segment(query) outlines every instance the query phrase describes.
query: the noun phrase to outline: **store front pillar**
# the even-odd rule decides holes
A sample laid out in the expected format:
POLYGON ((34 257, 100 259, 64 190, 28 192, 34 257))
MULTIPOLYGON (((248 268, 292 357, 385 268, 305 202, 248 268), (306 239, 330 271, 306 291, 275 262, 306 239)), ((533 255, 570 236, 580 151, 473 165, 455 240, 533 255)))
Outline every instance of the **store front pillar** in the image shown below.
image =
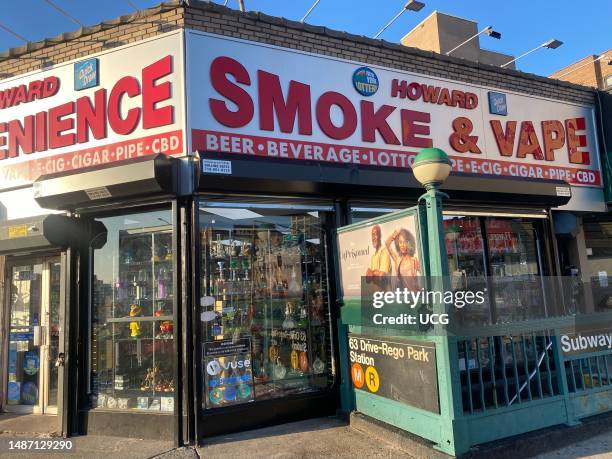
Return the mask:
MULTIPOLYGON (((352 386, 349 368, 350 364, 348 360, 349 351, 348 346, 348 340, 349 328, 338 316, 337 323, 338 351, 340 363, 340 381, 339 385, 340 399, 340 412, 347 415, 355 409, 355 395, 352 386)), ((335 227, 337 228, 349 224, 349 210, 346 202, 335 202, 335 227)), ((341 289, 340 284, 340 280, 336 275, 335 282, 336 302, 338 307, 342 307, 342 301, 340 295, 341 289)), ((338 249, 336 240, 332 238, 333 252, 336 253, 338 249)))

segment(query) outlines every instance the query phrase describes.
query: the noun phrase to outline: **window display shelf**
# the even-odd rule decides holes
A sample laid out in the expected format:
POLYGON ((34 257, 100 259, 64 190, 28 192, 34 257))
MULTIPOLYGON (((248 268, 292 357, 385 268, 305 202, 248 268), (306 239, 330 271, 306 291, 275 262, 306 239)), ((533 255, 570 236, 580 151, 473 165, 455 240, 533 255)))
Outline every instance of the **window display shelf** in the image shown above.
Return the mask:
POLYGON ((155 221, 171 219, 170 215, 160 212, 151 214, 137 214, 132 217, 110 217, 108 227, 116 229, 114 234, 109 234, 109 243, 94 254, 95 272, 107 280, 103 283, 95 280, 95 291, 94 296, 97 307, 93 317, 95 344, 93 350, 95 367, 92 373, 92 407, 104 409, 173 412, 175 380, 174 367, 175 357, 173 303, 173 279, 172 228, 166 225, 156 226, 155 221), (129 228, 140 222, 152 222, 139 228, 129 228))
POLYGON ((143 322, 166 321, 173 321, 173 316, 140 316, 138 317, 129 317, 107 318, 106 321, 108 323, 116 323, 143 322))

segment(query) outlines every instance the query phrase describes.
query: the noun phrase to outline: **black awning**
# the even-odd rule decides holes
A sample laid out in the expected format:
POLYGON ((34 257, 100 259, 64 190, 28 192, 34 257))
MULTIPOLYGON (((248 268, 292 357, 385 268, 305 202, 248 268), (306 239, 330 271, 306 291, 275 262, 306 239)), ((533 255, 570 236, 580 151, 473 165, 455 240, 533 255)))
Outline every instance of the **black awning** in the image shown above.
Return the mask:
MULTIPOLYGON (((416 200, 425 191, 410 170, 359 167, 351 165, 338 165, 280 160, 271 161, 258 159, 237 158, 231 155, 201 153, 203 159, 216 159, 231 162, 231 174, 200 173, 199 189, 203 191, 276 193, 300 194, 305 193, 356 199, 365 199, 416 200)), ((447 192, 453 201, 486 204, 498 204, 546 207, 556 207, 566 204, 571 197, 571 187, 565 182, 561 181, 452 173, 441 189, 447 192)))
POLYGON ((6 255, 55 248, 60 248, 90 246, 97 249, 106 243, 106 229, 102 223, 93 220, 71 217, 64 215, 52 214, 26 218, 10 220, 0 223, 0 255, 6 255))
POLYGON ((144 157, 133 160, 111 165, 106 165, 79 171, 74 171, 43 175, 34 184, 34 193, 36 201, 41 207, 50 209, 69 210, 106 203, 131 197, 163 195, 174 195, 178 193, 179 179, 179 160, 161 154, 154 156, 144 157))

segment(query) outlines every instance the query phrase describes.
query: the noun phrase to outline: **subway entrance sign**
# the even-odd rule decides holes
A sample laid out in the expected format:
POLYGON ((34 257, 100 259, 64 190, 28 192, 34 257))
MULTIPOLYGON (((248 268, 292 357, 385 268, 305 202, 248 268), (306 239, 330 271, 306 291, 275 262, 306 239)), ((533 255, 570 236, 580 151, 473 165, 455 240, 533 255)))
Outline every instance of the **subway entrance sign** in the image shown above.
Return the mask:
POLYGON ((436 413, 440 413, 437 377, 435 343, 429 341, 405 340, 383 340, 352 333, 349 336, 349 358, 351 365, 351 378, 354 388, 408 405, 436 413))

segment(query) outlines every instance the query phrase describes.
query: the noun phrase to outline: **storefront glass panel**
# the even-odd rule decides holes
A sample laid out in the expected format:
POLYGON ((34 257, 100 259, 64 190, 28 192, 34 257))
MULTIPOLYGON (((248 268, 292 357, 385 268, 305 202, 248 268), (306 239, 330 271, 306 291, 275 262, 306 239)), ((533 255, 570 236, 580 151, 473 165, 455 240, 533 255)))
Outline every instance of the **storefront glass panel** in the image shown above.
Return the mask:
POLYGON ((175 359, 173 309, 174 294, 173 277, 174 255, 173 251, 172 212, 168 210, 117 216, 99 219, 108 229, 106 245, 94 251, 93 282, 91 385, 93 409, 134 410, 172 413, 174 409, 175 375, 175 359))
POLYGON ((612 311, 612 216, 608 215, 603 216, 599 215, 596 217, 586 218, 583 220, 587 260, 584 276, 585 281, 590 282, 590 288, 593 299, 594 310, 604 312, 612 311))
POLYGON ((330 335, 327 260, 327 238, 322 226, 323 212, 298 206, 277 205, 219 204, 209 202, 201 205, 199 209, 202 253, 201 312, 203 371, 203 404, 206 409, 322 390, 330 386, 333 381, 333 371, 330 335))
POLYGON ((49 294, 49 331, 48 335, 49 339, 49 371, 50 375, 49 379, 48 398, 47 402, 48 408, 57 410, 58 390, 58 377, 59 367, 54 364, 59 354, 60 336, 60 319, 59 315, 60 303, 60 290, 61 264, 58 262, 52 262, 49 266, 50 279, 49 294))
POLYGON ((449 215, 444 220, 446 247, 451 278, 465 289, 465 282, 472 283, 475 289, 486 288, 488 293, 485 303, 480 307, 481 311, 475 311, 472 306, 469 316, 474 323, 504 323, 547 317, 546 281, 544 277, 548 272, 539 223, 536 219, 504 217, 488 217, 449 215), (487 321, 485 311, 490 315, 487 321))
POLYGON ((8 366, 5 404, 10 411, 57 414, 58 370, 54 364, 57 357, 61 330, 59 318, 60 294, 60 280, 61 264, 54 260, 39 259, 31 262, 27 261, 19 262, 10 268, 9 289, 10 303, 8 348, 6 352, 8 356, 8 366))
POLYGON ((41 340, 36 335, 40 333, 41 319, 42 287, 43 264, 29 264, 13 267, 11 275, 11 299, 8 362, 8 368, 7 405, 21 405, 35 407, 39 405, 40 387, 41 340))
MULTIPOLYGON (((444 222, 446 251, 448 259, 448 267, 452 282, 452 288, 457 289, 475 291, 487 290, 487 263, 484 249, 485 245, 479 217, 469 216, 444 216, 444 222)), ((491 309, 489 299, 487 295, 483 304, 470 306, 470 310, 461 315, 464 325, 477 325, 491 322, 491 309)))
POLYGON ((497 323, 512 322, 545 317, 545 303, 541 264, 542 260, 541 242, 538 238, 535 222, 520 218, 504 218, 486 217, 484 221, 488 245, 488 257, 491 268, 491 278, 493 282, 493 292, 496 308, 497 323))

